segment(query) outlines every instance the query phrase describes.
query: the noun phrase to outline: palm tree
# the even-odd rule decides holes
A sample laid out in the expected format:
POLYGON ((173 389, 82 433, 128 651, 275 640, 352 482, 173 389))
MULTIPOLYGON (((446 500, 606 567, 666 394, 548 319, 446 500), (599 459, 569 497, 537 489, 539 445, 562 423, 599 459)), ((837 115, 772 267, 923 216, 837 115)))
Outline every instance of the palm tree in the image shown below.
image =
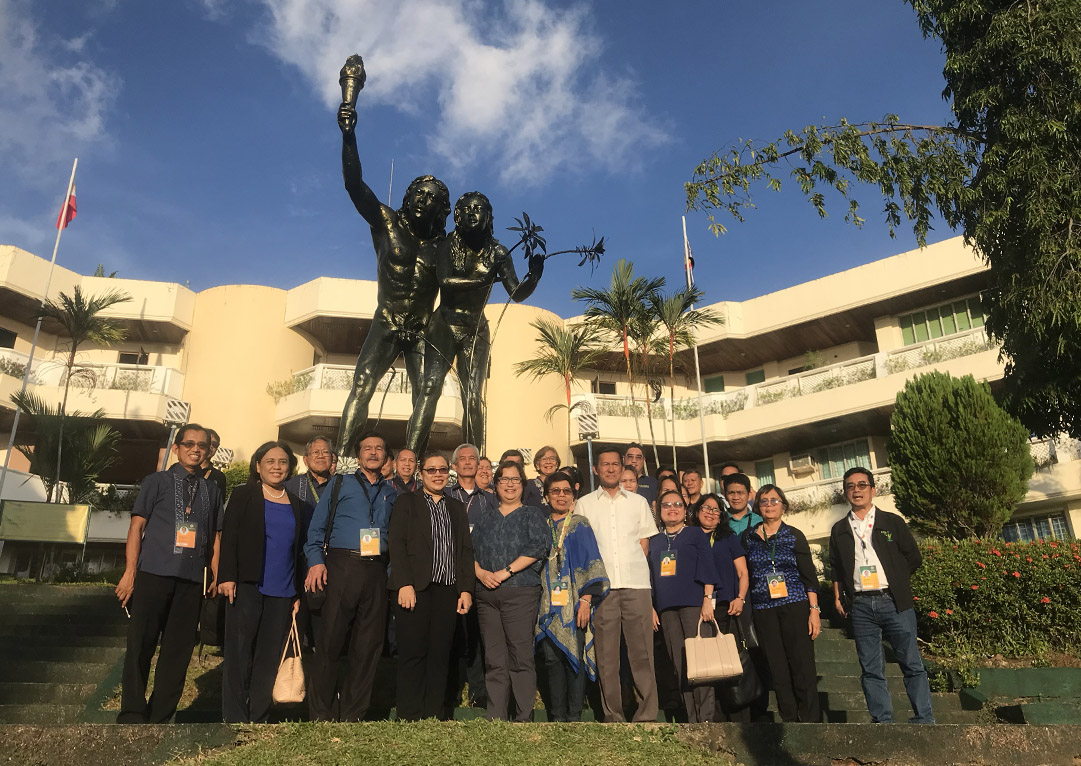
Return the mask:
POLYGON ((564 380, 566 404, 556 404, 544 414, 549 423, 556 412, 565 408, 568 412, 567 428, 568 450, 571 440, 571 381, 578 373, 594 364, 603 353, 604 349, 598 345, 598 337, 595 327, 587 323, 564 328, 561 323, 545 319, 538 319, 530 324, 539 332, 536 339, 539 346, 538 354, 534 358, 515 363, 515 376, 529 375, 533 380, 549 375, 559 375, 564 380))
POLYGON ((63 492, 59 484, 62 480, 68 484, 68 502, 83 502, 94 490, 97 477, 116 462, 120 433, 102 422, 104 415, 102 409, 86 415, 75 410, 62 418, 59 408, 54 409, 33 393, 19 391, 10 398, 18 408, 32 417, 34 422, 34 435, 32 443, 16 447, 30 463, 30 471, 42 479, 50 503, 56 490, 56 502, 63 502, 63 492), (57 459, 63 455, 63 464, 58 466, 57 459))
MULTIPOLYGON (((59 472, 62 462, 64 420, 72 376, 86 377, 93 380, 92 372, 85 368, 76 368, 77 351, 85 343, 107 346, 123 340, 126 334, 120 322, 99 315, 113 305, 132 300, 125 292, 113 290, 94 297, 84 296, 80 287, 76 285, 72 297, 61 291, 56 301, 49 299, 41 307, 41 318, 61 325, 57 335, 68 339, 68 351, 65 363, 64 390, 59 412, 59 436, 57 440, 57 459, 55 465, 59 472)), ((51 501, 51 490, 46 500, 51 501)))
MULTIPOLYGON (((608 290, 578 287, 571 291, 571 298, 587 303, 585 317, 597 320, 601 328, 621 339, 631 397, 631 410, 635 413, 634 380, 631 364, 631 356, 629 336, 630 327, 636 316, 649 302, 650 296, 658 292, 665 284, 664 278, 634 277, 634 265, 622 258, 614 267, 608 290)), ((640 426, 635 412, 636 437, 641 441, 640 426)))
MULTIPOLYGON (((695 332, 700 328, 720 325, 724 322, 723 318, 711 309, 693 309, 694 305, 701 302, 704 293, 693 286, 669 296, 655 294, 651 301, 651 313, 655 315, 666 336, 666 349, 669 369, 670 397, 674 408, 675 356, 677 350, 693 345, 695 332)), ((675 442, 673 438, 672 450, 673 464, 678 470, 675 442)), ((675 414, 673 409, 673 432, 675 414)))

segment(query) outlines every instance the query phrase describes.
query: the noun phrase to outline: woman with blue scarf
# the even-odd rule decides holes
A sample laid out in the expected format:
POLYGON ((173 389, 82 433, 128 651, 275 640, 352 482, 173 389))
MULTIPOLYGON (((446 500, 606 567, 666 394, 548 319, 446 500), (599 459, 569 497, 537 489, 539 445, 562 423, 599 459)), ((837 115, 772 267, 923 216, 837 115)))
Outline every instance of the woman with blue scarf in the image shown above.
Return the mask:
POLYGON ((545 496, 551 511, 547 524, 553 542, 542 573, 543 584, 536 635, 536 643, 548 675, 550 691, 548 721, 580 721, 582 712, 586 677, 596 680, 596 663, 590 614, 597 602, 608 593, 609 583, 593 531, 585 517, 571 513, 575 500, 571 476, 559 470, 545 478, 545 496))

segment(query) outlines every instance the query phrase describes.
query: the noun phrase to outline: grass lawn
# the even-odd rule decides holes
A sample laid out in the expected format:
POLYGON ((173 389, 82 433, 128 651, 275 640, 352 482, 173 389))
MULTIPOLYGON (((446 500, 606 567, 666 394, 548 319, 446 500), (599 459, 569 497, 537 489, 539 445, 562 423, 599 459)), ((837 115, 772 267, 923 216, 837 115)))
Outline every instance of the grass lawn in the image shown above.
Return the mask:
POLYGON ((582 724, 513 724, 501 722, 470 721, 405 723, 377 722, 358 724, 288 724, 261 726, 246 730, 250 738, 236 749, 208 753, 197 758, 176 762, 185 766, 289 764, 331 766, 371 762, 384 766, 438 766, 445 763, 460 766, 496 766, 507 763, 516 766, 543 766, 595 764, 610 766, 653 764, 660 766, 706 765, 723 766, 732 762, 722 754, 711 753, 706 747, 682 742, 674 726, 633 726, 582 724))

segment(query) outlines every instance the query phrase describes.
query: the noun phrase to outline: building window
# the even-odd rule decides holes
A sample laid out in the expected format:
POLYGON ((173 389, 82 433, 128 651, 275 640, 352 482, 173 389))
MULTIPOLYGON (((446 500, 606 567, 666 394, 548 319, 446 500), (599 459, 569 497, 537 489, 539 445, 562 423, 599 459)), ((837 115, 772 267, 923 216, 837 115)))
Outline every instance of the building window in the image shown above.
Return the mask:
POLYGON ((612 382, 598 381, 594 380, 593 393, 604 395, 616 395, 616 383, 612 382))
POLYGON ((822 479, 841 479, 846 471, 857 466, 871 469, 871 463, 867 439, 861 439, 852 442, 829 446, 818 450, 814 453, 822 479))
POLYGON ((979 295, 946 304, 899 317, 904 346, 912 345, 981 327, 985 323, 979 295))
POLYGON ((1013 542, 1054 539, 1070 539, 1069 528, 1064 514, 1060 513, 1050 515, 1024 518, 1007 522, 1003 528, 1002 533, 1003 539, 1009 542, 1013 542))
POLYGON ((148 365, 149 361, 149 354, 141 349, 139 352, 118 352, 118 364, 135 365, 148 365))
POLYGON ((764 382, 765 378, 765 371, 761 369, 746 373, 746 385, 750 386, 755 384, 764 382))
POLYGON ((724 392, 725 388, 724 375, 714 375, 705 377, 703 380, 704 391, 707 393, 715 393, 724 392))
POLYGON ((767 484, 775 484, 774 464, 772 459, 759 461, 755 462, 755 470, 757 485, 758 489, 767 484))
POLYGON ((14 349, 17 336, 18 335, 14 332, 0 327, 0 348, 9 348, 14 349))

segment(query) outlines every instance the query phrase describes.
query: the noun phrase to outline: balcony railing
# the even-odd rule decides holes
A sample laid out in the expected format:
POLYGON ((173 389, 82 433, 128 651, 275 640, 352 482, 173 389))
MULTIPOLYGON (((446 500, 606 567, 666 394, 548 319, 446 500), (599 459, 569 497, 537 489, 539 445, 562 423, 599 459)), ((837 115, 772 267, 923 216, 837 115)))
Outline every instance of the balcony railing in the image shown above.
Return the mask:
MULTIPOLYGON (((327 390, 349 390, 352 386, 355 367, 346 365, 318 364, 293 374, 288 386, 289 390, 279 390, 276 398, 308 389, 327 390)), ((404 370, 393 369, 383 375, 376 387, 377 392, 401 393, 412 394, 411 384, 404 370)), ((456 378, 449 374, 444 382, 442 396, 460 397, 456 378)))
MULTIPOLYGON (((72 390, 114 390, 162 394, 177 397, 182 396, 183 374, 178 370, 162 366, 87 363, 77 365, 70 375, 72 390)), ((69 376, 67 368, 57 359, 35 359, 29 381, 33 385, 53 386, 62 387, 69 376)), ((25 372, 29 358, 27 354, 9 349, 1 349, 0 354, 0 374, 21 378, 25 372)))
MULTIPOLYGON (((726 417, 734 412, 769 405, 784 400, 847 386, 908 370, 994 349, 984 330, 975 330, 889 352, 883 352, 775 379, 727 392, 706 394, 702 398, 703 414, 726 417)), ((643 417, 647 414, 644 402, 638 397, 633 404, 626 396, 595 395, 597 415, 612 417, 643 417)), ((680 421, 695 419, 699 413, 698 397, 687 397, 671 402, 663 398, 650 406, 655 418, 680 421)))

